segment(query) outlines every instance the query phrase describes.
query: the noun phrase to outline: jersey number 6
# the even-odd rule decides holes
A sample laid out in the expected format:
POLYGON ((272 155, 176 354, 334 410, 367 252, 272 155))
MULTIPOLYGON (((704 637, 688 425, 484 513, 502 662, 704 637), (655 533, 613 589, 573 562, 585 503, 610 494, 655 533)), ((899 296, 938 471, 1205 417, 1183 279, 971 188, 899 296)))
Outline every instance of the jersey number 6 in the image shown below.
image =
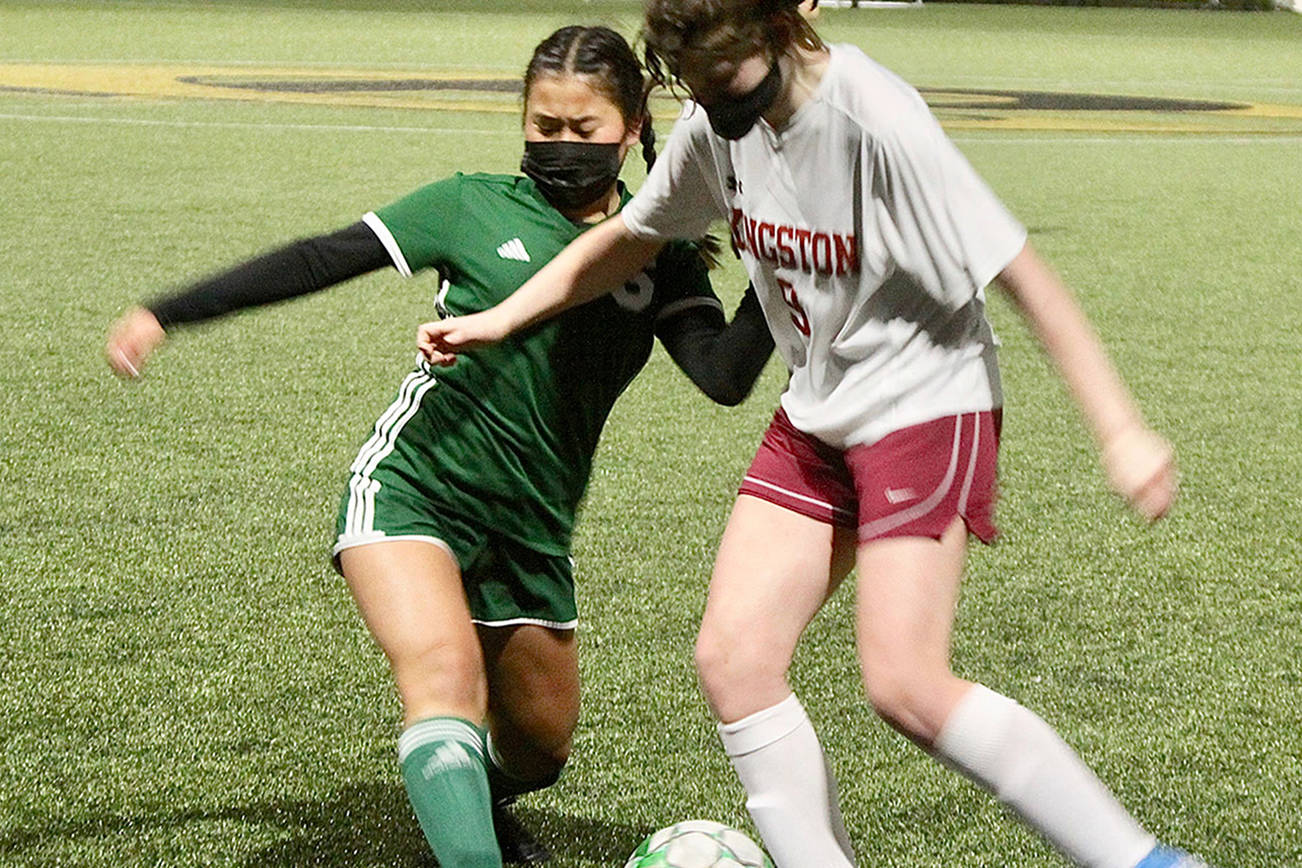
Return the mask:
POLYGON ((792 283, 779 277, 777 282, 781 290, 783 298, 789 309, 790 317, 797 330, 807 338, 810 334, 810 327, 808 317, 800 303, 792 283))

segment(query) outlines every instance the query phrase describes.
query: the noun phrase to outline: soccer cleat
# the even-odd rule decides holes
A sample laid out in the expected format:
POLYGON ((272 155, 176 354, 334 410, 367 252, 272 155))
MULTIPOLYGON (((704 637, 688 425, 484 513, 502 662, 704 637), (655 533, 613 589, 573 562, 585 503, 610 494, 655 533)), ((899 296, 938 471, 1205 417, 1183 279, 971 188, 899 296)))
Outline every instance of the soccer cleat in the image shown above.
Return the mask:
POLYGON ((524 864, 545 862, 551 859, 551 853, 527 831, 506 807, 515 799, 509 798, 495 803, 493 807, 493 819, 496 836, 503 862, 507 864, 524 864))
POLYGON ((1197 857, 1179 849, 1158 845, 1139 863, 1134 868, 1208 868, 1207 864, 1197 857))

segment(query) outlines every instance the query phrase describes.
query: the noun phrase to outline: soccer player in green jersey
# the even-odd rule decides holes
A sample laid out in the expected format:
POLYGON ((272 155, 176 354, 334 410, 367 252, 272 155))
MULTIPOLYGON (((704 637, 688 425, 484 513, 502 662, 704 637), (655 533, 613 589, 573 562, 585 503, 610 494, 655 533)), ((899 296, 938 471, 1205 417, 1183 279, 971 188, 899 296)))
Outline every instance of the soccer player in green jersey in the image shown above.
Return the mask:
MULTIPOLYGON (((609 295, 438 373, 423 363, 409 375, 354 461, 340 512, 334 557, 370 630, 389 660, 405 712, 398 756, 409 796, 427 840, 443 868, 475 868, 546 855, 528 847, 510 852, 494 838, 511 819, 493 806, 555 781, 569 754, 579 701, 570 535, 602 426, 616 398, 646 362, 656 336, 691 379, 716 401, 735 404, 748 393, 773 347, 755 296, 749 290, 729 325, 710 286, 700 245, 673 244, 633 280, 609 295)), ((426 186, 338 232, 296 242, 125 314, 111 332, 105 354, 116 372, 134 378, 171 327, 314 291, 390 264, 404 275, 434 267, 442 280, 437 304, 444 313, 463 314, 494 306, 591 225, 618 211, 629 196, 617 179, 625 155, 640 140, 648 164, 655 158, 641 66, 623 38, 607 28, 567 27, 538 45, 524 78, 524 176, 458 175, 426 186)))

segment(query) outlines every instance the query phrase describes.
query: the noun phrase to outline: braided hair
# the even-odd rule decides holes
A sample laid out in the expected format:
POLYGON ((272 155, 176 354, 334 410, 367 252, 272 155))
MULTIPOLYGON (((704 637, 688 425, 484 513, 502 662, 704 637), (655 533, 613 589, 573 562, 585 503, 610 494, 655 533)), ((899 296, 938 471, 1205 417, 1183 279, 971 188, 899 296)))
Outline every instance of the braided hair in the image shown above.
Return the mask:
POLYGON ((649 171, 656 158, 656 138, 648 107, 648 87, 636 55, 623 36, 606 26, 575 26, 561 27, 537 46, 524 74, 524 94, 526 102, 532 85, 541 74, 588 76, 598 89, 617 106, 626 125, 641 122, 640 140, 643 158, 649 171))
MULTIPOLYGON (((557 30, 537 46, 524 74, 524 96, 526 103, 532 85, 540 75, 582 74, 588 77, 619 109, 626 125, 641 120, 640 141, 644 160, 648 173, 656 160, 656 137, 647 99, 653 85, 645 80, 641 64, 623 36, 605 26, 569 26, 557 30)), ((722 246, 718 238, 708 235, 695 243, 697 253, 710 268, 718 264, 722 246)))

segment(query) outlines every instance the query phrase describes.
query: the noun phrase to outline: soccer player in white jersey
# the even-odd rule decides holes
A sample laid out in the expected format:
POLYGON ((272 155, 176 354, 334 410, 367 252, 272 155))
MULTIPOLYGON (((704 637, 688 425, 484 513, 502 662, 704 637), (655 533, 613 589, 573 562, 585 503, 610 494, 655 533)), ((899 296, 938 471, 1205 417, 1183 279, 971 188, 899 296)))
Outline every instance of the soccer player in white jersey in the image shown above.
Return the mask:
POLYGON ((726 219, 792 377, 739 494, 721 543, 697 646, 698 673, 757 826, 779 868, 831 868, 855 864, 821 746, 786 676, 799 637, 853 563, 858 565, 858 639, 866 693, 880 716, 926 751, 985 787, 1075 863, 1093 868, 1164 868, 1202 864, 1185 852, 1159 845, 1042 719, 1010 699, 953 675, 949 665, 950 636, 968 534, 989 542, 1002 400, 992 332, 984 315, 984 287, 994 280, 1022 311, 1084 413, 1113 487, 1150 521, 1166 514, 1177 493, 1172 449, 1149 429, 1068 290, 1028 244, 1024 230, 950 142, 915 90, 850 45, 826 46, 800 15, 796 0, 648 0, 644 33, 649 71, 661 84, 681 85, 693 96, 645 186, 623 212, 579 239, 500 305, 482 313, 423 326, 417 338, 430 361, 443 363, 616 285, 670 239, 697 236, 716 219, 726 219))

